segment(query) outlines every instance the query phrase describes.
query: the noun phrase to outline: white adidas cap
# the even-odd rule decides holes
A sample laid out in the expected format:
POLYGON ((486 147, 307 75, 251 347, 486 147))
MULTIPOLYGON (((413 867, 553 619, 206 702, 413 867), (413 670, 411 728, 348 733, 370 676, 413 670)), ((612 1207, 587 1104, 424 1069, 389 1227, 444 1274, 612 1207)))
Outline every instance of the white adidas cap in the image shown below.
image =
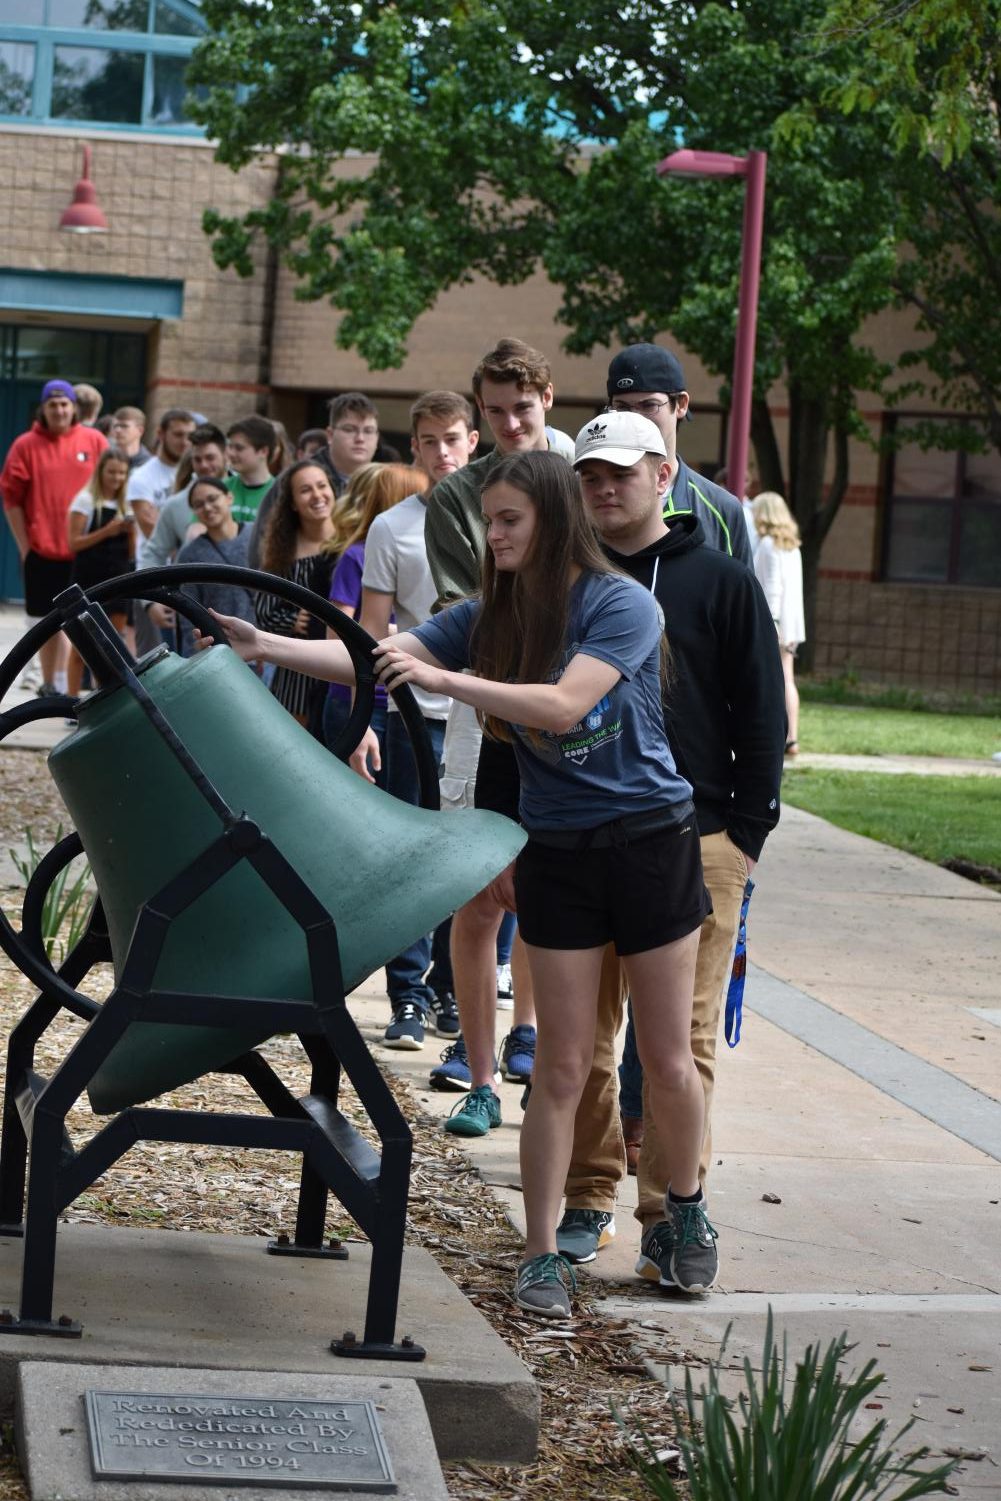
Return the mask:
POLYGON ((576 437, 574 465, 578 465, 587 459, 595 458, 625 467, 632 467, 647 453, 667 458, 663 435, 652 421, 634 412, 610 411, 598 416, 582 428, 576 437))

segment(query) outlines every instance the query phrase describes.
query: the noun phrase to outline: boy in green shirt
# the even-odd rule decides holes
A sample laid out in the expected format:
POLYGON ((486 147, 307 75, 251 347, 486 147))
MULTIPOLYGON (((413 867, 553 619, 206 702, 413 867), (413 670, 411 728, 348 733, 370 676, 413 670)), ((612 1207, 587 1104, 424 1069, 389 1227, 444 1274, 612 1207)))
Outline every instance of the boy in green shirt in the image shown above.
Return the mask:
POLYGON ((226 482, 233 497, 232 516, 237 523, 253 523, 262 502, 274 483, 274 478, 269 469, 269 460, 276 446, 277 438, 273 425, 263 417, 252 415, 233 423, 227 430, 227 461, 232 472, 226 482))

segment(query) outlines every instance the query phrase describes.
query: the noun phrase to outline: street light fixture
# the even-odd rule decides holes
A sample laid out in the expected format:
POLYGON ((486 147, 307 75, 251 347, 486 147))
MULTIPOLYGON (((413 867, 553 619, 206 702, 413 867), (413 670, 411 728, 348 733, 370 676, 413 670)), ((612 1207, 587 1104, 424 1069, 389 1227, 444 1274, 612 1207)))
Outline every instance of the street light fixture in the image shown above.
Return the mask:
POLYGON ((681 149, 663 159, 657 166, 658 175, 676 175, 692 177, 745 177, 746 183, 742 239, 742 250, 727 460, 727 482, 731 491, 743 500, 745 493, 753 385, 767 153, 753 149, 744 157, 709 151, 681 149))
POLYGON ((83 148, 83 172, 74 189, 72 200, 60 217, 59 229, 79 234, 92 233, 106 233, 109 227, 107 219, 100 205, 95 187, 90 177, 91 147, 85 144, 83 148))

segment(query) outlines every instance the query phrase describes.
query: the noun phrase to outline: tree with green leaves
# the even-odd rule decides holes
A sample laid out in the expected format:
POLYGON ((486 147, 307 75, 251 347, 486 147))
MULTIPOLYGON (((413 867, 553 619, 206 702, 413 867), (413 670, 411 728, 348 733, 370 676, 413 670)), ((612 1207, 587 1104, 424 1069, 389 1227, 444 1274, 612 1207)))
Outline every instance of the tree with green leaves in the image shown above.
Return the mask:
MULTIPOLYGON (((908 431, 937 444, 1001 450, 1001 164, 1001 0, 915 0, 888 7, 875 0, 834 0, 817 43, 850 39, 855 46, 852 65, 829 98, 848 113, 861 114, 889 104, 908 242, 893 279, 900 304, 913 308, 923 342, 900 359, 902 369, 929 371, 901 387, 897 400, 919 398, 980 419, 983 425, 909 423, 908 431)), ((803 106, 800 121, 812 113, 803 106)))
POLYGON ((832 95, 849 62, 850 42, 815 43, 827 13, 822 0, 740 0, 740 4, 579 1, 571 8, 536 0, 466 0, 461 3, 359 3, 205 0, 203 10, 213 33, 197 50, 188 78, 209 90, 196 112, 219 143, 218 158, 238 170, 262 148, 282 150, 282 167, 272 202, 239 218, 206 215, 218 263, 249 275, 255 238, 268 240, 297 275, 301 297, 328 300, 343 313, 337 337, 378 368, 401 364, 411 326, 444 289, 477 275, 515 284, 541 265, 561 290, 568 348, 579 353, 616 340, 667 336, 693 351, 727 391, 736 322, 742 195, 738 185, 658 179, 655 164, 677 144, 724 151, 769 150, 769 164, 753 434, 762 482, 787 494, 801 526, 810 614, 820 549, 848 486, 850 436, 862 433, 857 393, 879 390, 887 372, 859 333, 866 318, 891 302, 902 225, 891 114, 879 104, 847 116, 832 95), (788 391, 788 439, 783 445, 766 397, 777 382, 788 391), (806 98, 813 104, 809 131, 784 131, 780 124, 806 98), (252 90, 246 104, 238 104, 237 85, 252 90))

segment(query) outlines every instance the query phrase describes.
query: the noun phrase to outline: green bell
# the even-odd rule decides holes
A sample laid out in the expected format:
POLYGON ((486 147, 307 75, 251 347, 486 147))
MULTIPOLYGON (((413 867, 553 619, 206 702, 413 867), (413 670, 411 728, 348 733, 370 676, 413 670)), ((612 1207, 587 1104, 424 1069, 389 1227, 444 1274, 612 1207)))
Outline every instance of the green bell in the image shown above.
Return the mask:
MULTIPOLYGON (((410 806, 361 780, 296 723, 233 651, 220 645, 186 660, 168 654, 142 670, 141 683, 181 741, 230 807, 256 822, 332 916, 336 924, 345 993, 478 892, 514 858, 526 838, 519 826, 495 814, 471 810, 441 814, 410 806)), ((120 975, 141 907, 210 846, 222 832, 220 820, 130 692, 121 686, 81 704, 78 727, 50 753, 49 766, 89 858, 107 918, 116 977, 120 975)), ((243 860, 171 923, 156 972, 156 989, 194 994, 308 999, 312 996, 304 933, 248 863, 243 860)), ((266 1039, 258 1030, 132 1023, 89 1083, 93 1110, 107 1114, 143 1102, 226 1065, 266 1039)))

